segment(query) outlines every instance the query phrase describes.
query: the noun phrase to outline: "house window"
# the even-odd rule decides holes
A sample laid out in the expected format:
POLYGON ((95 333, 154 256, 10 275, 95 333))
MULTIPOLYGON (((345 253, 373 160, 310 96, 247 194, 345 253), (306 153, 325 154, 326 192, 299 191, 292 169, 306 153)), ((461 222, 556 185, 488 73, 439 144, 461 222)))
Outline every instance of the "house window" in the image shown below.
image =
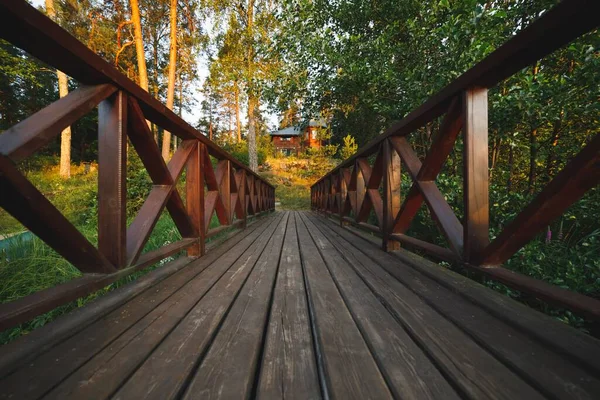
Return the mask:
POLYGON ((283 137, 282 136, 281 141, 289 141, 292 139, 289 137, 283 137))
POLYGON ((317 133, 316 129, 313 129, 311 132, 311 136, 313 140, 316 140, 317 138, 317 133))

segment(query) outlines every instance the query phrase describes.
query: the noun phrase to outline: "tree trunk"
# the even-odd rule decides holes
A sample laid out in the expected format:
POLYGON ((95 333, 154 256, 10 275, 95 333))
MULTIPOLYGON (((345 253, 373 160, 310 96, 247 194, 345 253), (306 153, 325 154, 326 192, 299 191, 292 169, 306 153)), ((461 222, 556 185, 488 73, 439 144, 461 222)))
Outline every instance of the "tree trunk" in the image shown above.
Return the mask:
POLYGON ((237 81, 235 83, 235 107, 236 117, 237 139, 237 143, 241 142, 241 130, 240 113, 239 92, 239 87, 237 81))
POLYGON ((507 184, 507 189, 508 193, 510 193, 512 188, 512 177, 514 166, 514 147, 511 143, 509 146, 509 161, 508 159, 509 166, 507 184))
POLYGON ((247 76, 250 77, 250 82, 248 82, 248 146, 250 170, 257 172, 258 168, 256 134, 256 114, 259 100, 256 94, 256 90, 251 83, 252 82, 254 66, 254 57, 253 22, 254 0, 249 0, 247 7, 247 31, 246 33, 248 42, 247 45, 248 50, 247 53, 247 76))
POLYGON ((249 162, 249 166, 252 171, 257 172, 258 168, 257 157, 256 129, 256 110, 258 103, 258 99, 253 95, 249 93, 248 100, 248 142, 249 162))
MULTIPOLYGON (((170 7, 170 53, 169 60, 168 79, 167 102, 166 106, 171 110, 173 109, 175 87, 177 52, 177 0, 171 0, 170 7)), ((163 134, 162 153, 163 159, 168 160, 170 157, 170 145, 171 133, 165 130, 163 134)))
POLYGON ((530 165, 528 185, 528 192, 531 196, 535 192, 536 178, 537 178, 536 169, 537 147, 537 127, 531 130, 529 138, 530 140, 530 165))
MULTIPOLYGON (((62 131, 61 136, 60 164, 59 175, 64 178, 70 178, 71 148, 71 128, 67 127, 62 131)), ((62 98, 68 95, 68 77, 62 72, 57 70, 59 97, 62 98)), ((54 7, 53 0, 46 0, 45 2, 47 15, 53 20, 56 21, 56 13, 54 7)))
POLYGON ((494 140, 494 143, 491 156, 491 164, 489 172, 489 179, 491 182, 493 174, 493 173, 498 160, 500 155, 500 150, 502 142, 502 138, 497 138, 499 139, 494 140))
POLYGON ((560 119, 554 123, 552 135, 550 139, 550 146, 548 152, 547 160, 546 169, 547 180, 550 181, 554 174, 556 158, 556 148, 558 144, 560 136, 562 123, 562 117, 565 111, 561 110, 560 115, 560 119))
MULTIPOLYGON (((535 188, 537 175, 536 170, 536 161, 538 149, 537 144, 537 127, 530 130, 530 166, 528 186, 528 192, 531 196, 535 192, 535 188)), ((536 83, 537 81, 537 76, 539 69, 539 62, 536 62, 532 68, 533 82, 536 83)))
POLYGON ((138 0, 130 0, 131 13, 134 30, 134 36, 136 51, 136 56, 138 65, 139 85, 146 91, 148 91, 148 80, 146 62, 143 41, 141 23, 138 0))

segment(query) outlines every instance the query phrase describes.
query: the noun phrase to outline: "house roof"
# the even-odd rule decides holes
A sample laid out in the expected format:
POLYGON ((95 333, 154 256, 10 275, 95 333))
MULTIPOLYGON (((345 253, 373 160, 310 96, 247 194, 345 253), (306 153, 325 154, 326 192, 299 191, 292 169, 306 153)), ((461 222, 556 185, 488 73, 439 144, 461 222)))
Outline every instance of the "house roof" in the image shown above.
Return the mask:
MULTIPOLYGON (((300 136, 303 132, 307 125, 296 125, 275 131, 271 131, 270 134, 272 136, 300 136)), ((311 119, 308 124, 309 127, 326 127, 327 125, 324 119, 311 119)))
POLYGON ((299 126, 293 126, 286 128, 276 131, 269 132, 271 136, 300 136, 303 132, 300 128, 299 126))

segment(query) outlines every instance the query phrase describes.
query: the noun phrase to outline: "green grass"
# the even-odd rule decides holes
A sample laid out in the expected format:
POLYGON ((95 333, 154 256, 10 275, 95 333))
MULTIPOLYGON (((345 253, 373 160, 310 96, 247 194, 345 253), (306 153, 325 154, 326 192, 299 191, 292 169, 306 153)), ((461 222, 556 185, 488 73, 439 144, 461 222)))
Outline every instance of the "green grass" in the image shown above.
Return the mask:
MULTIPOLYGON (((35 236, 32 240, 26 241, 17 240, 0 255, 0 280, 3 284, 0 288, 0 304, 16 300, 39 291, 67 282, 82 275, 80 271, 70 264, 35 236)), ((38 316, 30 321, 0 333, 0 344, 5 344, 44 325, 62 315, 87 304, 102 295, 133 281, 160 266, 176 258, 180 254, 176 254, 157 263, 143 270, 123 278, 94 293, 59 307, 47 313, 38 316)), ((159 220, 144 250, 150 251, 161 247, 172 242, 179 240, 180 235, 171 219, 163 215, 159 220)), ((93 242, 96 235, 96 227, 79 226, 80 231, 93 242)))
POLYGON ((302 185, 293 185, 289 186, 281 185, 276 186, 276 198, 280 203, 280 208, 284 210, 306 210, 310 209, 310 188, 302 185))

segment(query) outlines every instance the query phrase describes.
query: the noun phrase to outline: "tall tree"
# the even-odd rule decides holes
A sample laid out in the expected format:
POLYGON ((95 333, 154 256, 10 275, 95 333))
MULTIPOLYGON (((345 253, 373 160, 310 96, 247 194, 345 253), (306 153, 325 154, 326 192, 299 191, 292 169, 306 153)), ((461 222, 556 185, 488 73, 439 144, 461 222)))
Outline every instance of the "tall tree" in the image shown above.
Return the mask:
MULTIPOLYGON (((170 5, 170 47, 169 54, 168 77, 167 102, 166 105, 171 110, 173 109, 174 97, 176 80, 177 54, 177 0, 171 0, 170 5)), ((164 131, 163 136, 162 151, 162 155, 165 160, 168 160, 170 156, 170 149, 171 133, 167 131, 164 131)))
POLYGON ((148 91, 148 79, 146 61, 143 38, 142 33, 142 29, 139 6, 138 0, 130 0, 131 14, 132 21, 134 28, 134 33, 138 70, 140 86, 146 91, 148 91))
MULTIPOLYGON (((62 178, 70 178, 71 172, 71 127, 69 126, 64 129, 61 134, 60 166, 59 173, 62 178)), ((68 77, 61 71, 57 70, 59 94, 60 99, 68 95, 68 77)), ((53 0, 45 0, 46 8, 46 12, 51 19, 56 21, 56 12, 54 6, 53 0)))

